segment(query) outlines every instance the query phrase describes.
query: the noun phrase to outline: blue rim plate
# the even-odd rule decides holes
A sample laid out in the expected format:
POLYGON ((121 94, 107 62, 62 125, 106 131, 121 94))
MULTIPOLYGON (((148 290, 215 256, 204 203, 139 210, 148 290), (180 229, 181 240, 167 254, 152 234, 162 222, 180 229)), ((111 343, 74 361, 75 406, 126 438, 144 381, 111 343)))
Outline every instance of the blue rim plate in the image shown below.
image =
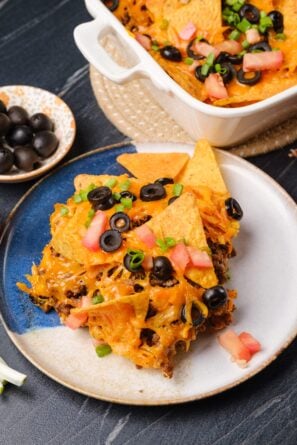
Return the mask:
POLYGON ((73 192, 73 179, 79 173, 119 175, 125 170, 115 162, 118 155, 125 152, 174 151, 193 152, 193 146, 181 144, 138 144, 127 143, 98 149, 81 156, 67 163, 37 183, 20 201, 10 215, 0 242, 0 290, 1 294, 0 309, 4 326, 12 341, 26 358, 49 377, 74 390, 89 396, 114 402, 145 405, 171 404, 204 398, 230 388, 246 380, 266 367, 293 340, 297 332, 297 301, 294 294, 297 284, 297 265, 294 257, 297 247, 297 210, 294 202, 281 187, 268 176, 246 161, 222 151, 217 151, 217 158, 231 194, 240 201, 245 214, 236 246, 238 254, 231 264, 232 278, 228 288, 237 288, 239 292, 233 327, 236 332, 249 331, 262 343, 263 350, 253 357, 247 368, 242 369, 230 361, 226 353, 220 347, 214 335, 203 336, 191 348, 190 352, 178 358, 173 379, 165 379, 157 370, 138 370, 127 360, 112 354, 102 359, 97 358, 86 328, 73 331, 61 325, 58 316, 53 312, 45 314, 31 302, 29 298, 17 289, 16 282, 24 280, 24 276, 29 273, 33 262, 38 263, 44 246, 50 239, 49 217, 56 202, 65 202, 73 192))

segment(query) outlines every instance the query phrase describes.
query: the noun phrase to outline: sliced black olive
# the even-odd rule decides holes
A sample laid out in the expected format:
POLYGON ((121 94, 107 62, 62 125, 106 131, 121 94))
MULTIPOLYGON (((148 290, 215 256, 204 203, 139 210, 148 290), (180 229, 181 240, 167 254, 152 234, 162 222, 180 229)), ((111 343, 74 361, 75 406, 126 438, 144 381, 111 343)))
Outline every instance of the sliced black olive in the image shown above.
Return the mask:
POLYGON ((116 230, 107 230, 101 235, 99 240, 99 244, 102 250, 106 252, 111 252, 116 250, 120 248, 122 244, 122 238, 120 233, 116 230))
POLYGON ((195 70, 195 77, 200 81, 204 83, 206 78, 207 78, 209 74, 214 72, 214 67, 210 67, 206 75, 202 74, 201 70, 202 70, 203 65, 199 65, 195 70))
POLYGON ((9 149, 4 147, 0 147, 0 174, 6 173, 10 171, 13 165, 14 158, 12 153, 9 149))
POLYGON ((7 113, 7 109, 3 101, 1 99, 0 102, 0 113, 8 114, 7 113))
POLYGON ((272 49, 270 45, 265 41, 261 41, 259 42, 249 46, 248 51, 248 52, 259 51, 272 51, 272 49))
POLYGON ((217 64, 230 63, 233 65, 237 65, 242 63, 242 56, 236 55, 232 55, 226 52, 221 52, 215 60, 214 65, 217 64))
POLYGON ((118 8, 119 4, 119 0, 101 0, 104 5, 111 11, 113 12, 114 11, 118 8))
MULTIPOLYGON (((134 274, 136 272, 144 272, 144 270, 141 265, 140 263, 138 267, 135 267, 135 261, 132 265, 133 258, 134 258, 132 254, 133 252, 129 253, 127 253, 124 258, 123 263, 126 269, 134 274)), ((138 278, 141 279, 141 277, 138 278)))
POLYGON ((254 24, 258 23, 260 19, 260 12, 258 8, 253 5, 249 4, 244 4, 240 9, 238 13, 241 19, 245 18, 246 19, 251 23, 254 24))
POLYGON ((280 12, 276 10, 275 10, 268 12, 268 17, 272 20, 273 26, 274 31, 277 33, 283 33, 284 29, 284 25, 283 14, 280 12))
POLYGON ((171 205, 175 200, 179 198, 178 196, 172 196, 168 201, 168 205, 171 205))
POLYGON ((242 64, 243 58, 243 56, 241 55, 231 55, 230 53, 229 58, 229 62, 233 65, 238 65, 242 64))
POLYGON ((7 113, 10 120, 13 125, 26 125, 28 121, 29 117, 28 113, 27 112, 23 107, 17 106, 13 106, 8 109, 7 113))
POLYGON ((36 165, 39 159, 37 154, 33 148, 28 146, 27 147, 21 146, 17 146, 14 150, 14 162, 17 167, 22 170, 27 171, 32 171, 36 165))
POLYGON ((32 139, 33 135, 32 129, 28 126, 26 125, 22 125, 20 126, 16 126, 11 129, 7 136, 7 140, 10 145, 13 146, 20 145, 24 145, 30 143, 32 139))
POLYGON ((153 267, 152 272, 154 276, 158 279, 163 280, 167 280, 171 277, 173 273, 173 269, 172 265, 170 261, 167 257, 163 256, 158 256, 154 258, 153 259, 153 267))
POLYGON ((105 186, 101 186, 92 190, 88 193, 87 197, 90 203, 95 207, 99 204, 101 204, 108 201, 112 196, 112 192, 110 188, 105 186))
POLYGON ((103 202, 96 205, 97 206, 92 205, 93 209, 97 211, 98 210, 108 210, 114 206, 116 202, 114 198, 112 197, 109 198, 109 199, 103 202))
POLYGON ((8 132, 10 128, 11 123, 9 118, 8 117, 5 113, 0 113, 0 136, 5 136, 8 132))
POLYGON ((124 191, 120 192, 121 199, 122 198, 128 198, 132 200, 133 201, 135 201, 137 199, 136 195, 135 195, 129 191, 127 190, 128 191, 124 191))
POLYGON ((41 131, 34 135, 32 143, 34 148, 41 157, 46 158, 52 155, 58 147, 59 141, 56 135, 51 131, 50 131, 44 130, 46 131, 41 131))
POLYGON ((175 47, 171 45, 168 45, 161 48, 160 53, 162 57, 168 60, 178 62, 182 61, 182 55, 180 51, 175 47))
POLYGON ((126 213, 122 212, 118 212, 114 214, 111 217, 109 222, 111 229, 119 231, 120 233, 128 231, 130 228, 130 219, 128 215, 126 213))
POLYGON ((149 184, 144 186, 143 186, 140 191, 140 198, 142 201, 146 201, 146 202, 159 200, 165 197, 166 195, 166 191, 164 187, 160 184, 149 184))
MULTIPOLYGON (((192 303, 191 312, 191 321, 188 321, 195 327, 197 327, 203 324, 205 320, 198 305, 193 301, 192 303)), ((184 305, 182 306, 181 315, 181 320, 184 324, 185 323, 187 322, 186 315, 186 306, 184 305)))
POLYGON ((224 287, 219 285, 217 285, 206 290, 203 295, 202 297, 203 301, 209 309, 216 309, 222 306, 226 303, 228 296, 226 291, 224 287))
POLYGON ((226 62, 221 64, 221 72, 220 74, 223 80, 224 84, 227 84, 231 82, 232 80, 236 75, 236 71, 233 67, 231 63, 228 63, 226 62))
MULTIPOLYGON (((196 40, 196 38, 194 38, 194 39, 190 41, 187 47, 187 53, 188 57, 189 57, 195 60, 201 60, 205 58, 206 57, 193 51, 192 46, 196 40)), ((200 40, 208 43, 205 39, 200 40)))
POLYGON ((53 123, 51 119, 46 115, 43 113, 37 113, 33 115, 32 115, 29 120, 29 124, 33 130, 34 132, 47 131, 52 131, 53 129, 53 123))
POLYGON ((174 184, 174 179, 172 178, 160 178, 156 180, 155 179, 154 183, 159 184, 161 184, 163 186, 170 184, 174 184))
POLYGON ((234 198, 230 197, 225 200, 225 205, 227 213, 230 217, 236 220, 240 220, 243 216, 243 212, 241 207, 239 203, 234 198))
POLYGON ((262 75, 261 71, 249 72, 244 72, 243 69, 241 69, 237 71, 237 79, 241 84, 248 85, 254 85, 258 83, 261 79, 262 75))
POLYGON ((141 285, 137 283, 135 283, 134 286, 134 292, 139 293, 143 291, 144 289, 145 288, 141 285))

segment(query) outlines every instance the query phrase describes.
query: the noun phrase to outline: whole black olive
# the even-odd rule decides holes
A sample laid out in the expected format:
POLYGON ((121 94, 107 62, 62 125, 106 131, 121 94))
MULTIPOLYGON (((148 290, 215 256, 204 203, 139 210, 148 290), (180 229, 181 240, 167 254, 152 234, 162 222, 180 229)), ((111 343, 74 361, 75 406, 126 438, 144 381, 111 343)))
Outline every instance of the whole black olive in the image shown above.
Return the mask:
POLYGON ((7 113, 7 109, 3 101, 1 99, 0 101, 0 113, 4 113, 5 114, 7 113))
POLYGON ((33 147, 36 151, 42 158, 46 158, 53 154, 57 148, 59 142, 54 132, 48 131, 42 131, 34 135, 32 143, 33 147))
POLYGON ((120 192, 121 199, 122 198, 127 198, 133 200, 131 201, 135 201, 137 199, 136 195, 135 195, 131 192, 127 190, 120 192))
POLYGON ((241 84, 248 85, 254 85, 258 83, 261 79, 262 75, 261 71, 249 72, 244 72, 243 69, 241 69, 237 71, 237 79, 241 84))
POLYGON ((154 258, 153 259, 153 267, 152 272, 155 277, 163 281, 168 280, 172 275, 174 270, 170 261, 166 256, 158 256, 154 258))
POLYGON ((259 42, 249 46, 248 51, 248 52, 259 51, 272 51, 272 49, 270 45, 265 41, 261 41, 259 42))
MULTIPOLYGON (((193 301, 192 303, 191 312, 191 324, 195 327, 197 327, 203 324, 205 320, 198 305, 193 301)), ((181 320, 184 324, 185 323, 187 322, 186 315, 186 307, 187 306, 183 305, 181 311, 181 320)))
POLYGON ((1 112, 0 115, 0 136, 5 136, 8 132, 10 128, 11 123, 10 120, 7 115, 1 112))
POLYGON ((170 184, 174 184, 174 182, 173 178, 160 178, 154 181, 155 184, 161 184, 163 186, 170 184))
POLYGON ((99 244, 102 250, 106 252, 112 252, 120 248, 122 244, 122 238, 120 233, 116 230, 107 230, 101 235, 99 240, 99 244))
POLYGON ((0 174, 6 173, 10 171, 13 165, 14 159, 12 152, 7 148, 3 147, 0 147, 0 174))
POLYGON ((135 264, 135 257, 132 252, 129 253, 127 253, 124 257, 123 263, 126 269, 131 272, 133 273, 142 271, 143 272, 145 271, 141 265, 141 261, 137 258, 137 262, 138 260, 140 264, 139 265, 135 264))
POLYGON ((172 196, 168 201, 168 205, 171 205, 177 198, 178 200, 178 196, 172 196))
POLYGON ((182 55, 180 51, 175 47, 171 45, 168 45, 161 48, 160 53, 162 57, 168 60, 178 62, 182 61, 182 55))
POLYGON ((32 115, 29 120, 29 124, 33 130, 34 132, 47 131, 52 131, 53 129, 53 123, 51 119, 46 115, 43 113, 37 113, 33 115, 32 115))
POLYGON ((149 184, 144 186, 143 186, 140 191, 140 198, 142 201, 146 201, 146 202, 159 200, 165 197, 166 195, 166 191, 164 187, 160 184, 149 184))
POLYGON ((233 67, 231 63, 228 63, 226 62, 221 64, 221 73, 220 73, 223 80, 224 84, 227 84, 232 81, 232 80, 236 75, 236 71, 233 67))
POLYGON ((253 24, 257 24, 259 22, 260 18, 260 12, 258 8, 250 4, 244 4, 240 9, 238 13, 241 19, 245 18, 246 19, 251 23, 253 24))
POLYGON ((112 196, 112 192, 110 188, 106 186, 100 186, 90 191, 87 196, 88 201, 91 203, 94 209, 97 209, 98 205, 109 201, 112 196))
POLYGON ((128 215, 126 213, 122 212, 117 212, 112 215, 109 222, 111 229, 119 231, 120 233, 128 231, 130 228, 130 219, 128 215))
POLYGON ((9 145, 13 146, 20 145, 25 145, 31 142, 33 135, 32 129, 28 126, 26 125, 22 125, 20 126, 16 126, 12 128, 11 129, 7 135, 7 140, 9 144, 9 145))
POLYGON ((239 203, 234 198, 230 197, 225 200, 225 205, 227 213, 230 217, 236 220, 240 220, 243 216, 243 212, 241 207, 239 203))
POLYGON ((119 4, 119 0, 101 0, 104 5, 111 11, 113 12, 114 11, 118 8, 119 4))
MULTIPOLYGON (((187 53, 188 57, 189 57, 195 60, 201 60, 205 58, 205 56, 198 54, 194 51, 193 52, 192 46, 196 40, 196 38, 194 38, 194 39, 190 41, 187 47, 187 53)), ((208 43, 205 39, 199 40, 208 43)))
POLYGON ((273 26, 274 31, 277 33, 283 33, 284 29, 284 25, 283 14, 280 12, 276 10, 275 10, 268 12, 268 17, 272 20, 273 26))
POLYGON ((9 108, 7 112, 11 122, 14 125, 18 125, 18 126, 22 125, 26 125, 28 122, 29 117, 28 113, 23 107, 19 106, 13 106, 9 108))
POLYGON ((228 296, 226 291, 224 287, 219 285, 217 285, 206 290, 203 295, 202 297, 203 301, 209 309, 216 309, 222 306, 226 303, 228 296))
POLYGON ((26 171, 32 171, 38 161, 38 156, 35 151, 32 147, 28 147, 18 146, 14 148, 14 164, 20 169, 26 171))

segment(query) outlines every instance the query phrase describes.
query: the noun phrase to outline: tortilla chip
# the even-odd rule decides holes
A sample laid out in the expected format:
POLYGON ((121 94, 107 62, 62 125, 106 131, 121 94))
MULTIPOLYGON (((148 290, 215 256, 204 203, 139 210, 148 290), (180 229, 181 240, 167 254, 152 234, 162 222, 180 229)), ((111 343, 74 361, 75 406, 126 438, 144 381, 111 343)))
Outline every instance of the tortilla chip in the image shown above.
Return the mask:
POLYGON ((76 191, 84 190, 85 189, 92 184, 93 184, 99 187, 99 186, 103 185, 110 179, 116 179, 118 183, 119 182, 125 181, 128 177, 126 174, 118 176, 110 175, 96 175, 80 174, 75 177, 74 182, 74 186, 76 191))
POLYGON ((178 175, 186 163, 189 159, 188 155, 184 153, 142 153, 128 154, 129 153, 120 155, 116 160, 129 171, 134 177, 147 181, 153 181, 159 178, 167 177, 174 178, 178 175))
POLYGON ((179 176, 177 178, 177 182, 190 186, 193 190, 198 191, 200 186, 207 187, 213 191, 224 194, 228 192, 217 162, 215 156, 214 152, 207 140, 200 140, 196 145, 194 155, 179 176))

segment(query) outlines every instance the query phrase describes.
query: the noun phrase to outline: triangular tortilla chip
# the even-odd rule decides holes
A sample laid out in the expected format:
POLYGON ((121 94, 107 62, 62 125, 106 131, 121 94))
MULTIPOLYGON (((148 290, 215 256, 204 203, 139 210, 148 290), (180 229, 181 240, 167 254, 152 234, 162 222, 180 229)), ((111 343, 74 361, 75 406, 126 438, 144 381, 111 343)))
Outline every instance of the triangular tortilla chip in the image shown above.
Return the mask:
POLYGON ((167 177, 174 178, 178 175, 189 159, 188 155, 184 153, 140 153, 130 154, 126 153, 121 155, 116 160, 129 171, 134 177, 149 181, 153 181, 159 178, 167 177))
POLYGON ((198 190, 200 186, 206 187, 215 192, 224 194, 227 193, 227 188, 221 173, 212 148, 207 140, 201 139, 196 145, 194 154, 186 166, 177 179, 178 182, 189 186, 194 190, 198 190))

